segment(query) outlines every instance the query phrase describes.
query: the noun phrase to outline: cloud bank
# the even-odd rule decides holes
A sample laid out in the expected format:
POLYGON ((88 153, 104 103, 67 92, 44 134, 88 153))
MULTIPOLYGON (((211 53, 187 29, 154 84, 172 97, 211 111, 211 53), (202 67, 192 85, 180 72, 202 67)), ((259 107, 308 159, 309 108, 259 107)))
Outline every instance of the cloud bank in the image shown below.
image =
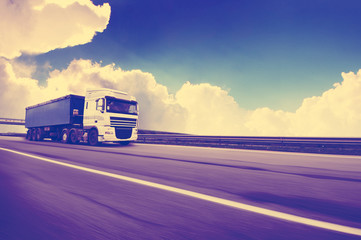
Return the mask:
MULTIPOLYGON (((251 111, 240 107, 227 91, 219 87, 205 83, 199 84, 185 83, 174 95, 169 93, 167 87, 156 82, 154 75, 138 70, 125 71, 114 64, 103 66, 90 60, 73 60, 66 69, 51 71, 45 86, 32 78, 32 74, 40 66, 24 64, 14 59, 24 53, 43 53, 54 49, 83 44, 90 42, 96 32, 102 32, 107 26, 110 16, 110 5, 95 6, 90 0, 6 0, 0 2, 0 102, 0 117, 25 118, 25 107, 71 93, 84 95, 86 87, 105 87, 125 91, 137 97, 140 104, 140 128, 145 129, 212 135, 269 136, 310 136, 361 137, 361 70, 356 73, 342 73, 342 81, 320 95, 305 99, 301 105, 295 112, 277 111, 267 108, 260 108, 251 111)), ((0 131, 11 131, 12 127, 1 125, 0 131)))
MULTIPOLYGON (((335 84, 321 95, 304 99, 303 103, 295 112, 277 111, 267 108, 260 108, 251 111, 240 107, 225 89, 205 83, 195 85, 187 81, 174 95, 169 93, 167 87, 156 82, 154 75, 138 70, 125 71, 113 64, 104 66, 99 63, 81 59, 73 60, 66 69, 52 71, 45 87, 39 86, 38 81, 17 72, 16 63, 4 59, 0 61, 0 85, 1 93, 0 100, 3 104, 0 108, 3 117, 24 118, 26 106, 34 104, 71 93, 75 94, 84 95, 86 87, 103 87, 123 90, 137 97, 140 104, 140 128, 145 129, 169 131, 211 135, 284 136, 318 136, 361 137, 361 94, 361 70, 357 73, 342 73, 343 81, 335 84)), ((34 66, 29 66, 29 70, 24 72, 31 72, 34 66)))
POLYGON ((2 0, 0 3, 0 34, 1 38, 0 45, 0 56, 10 59, 20 56, 23 52, 32 54, 48 52, 57 48, 63 48, 87 43, 91 41, 96 32, 102 32, 106 27, 109 21, 110 15, 110 7, 108 3, 101 6, 96 6, 89 0, 83 0, 79 1, 73 0, 2 0))

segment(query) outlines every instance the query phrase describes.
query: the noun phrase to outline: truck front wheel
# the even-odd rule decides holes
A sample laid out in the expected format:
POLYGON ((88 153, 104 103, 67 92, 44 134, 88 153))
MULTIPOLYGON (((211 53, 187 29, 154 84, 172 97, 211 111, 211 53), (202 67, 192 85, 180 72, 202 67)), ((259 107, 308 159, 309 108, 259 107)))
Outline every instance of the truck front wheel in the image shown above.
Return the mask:
POLYGON ((77 144, 79 142, 78 137, 76 130, 71 130, 69 134, 69 139, 71 144, 77 144))
POLYGON ((91 129, 88 134, 88 141, 89 145, 94 146, 98 145, 99 144, 98 139, 98 133, 96 129, 91 129))

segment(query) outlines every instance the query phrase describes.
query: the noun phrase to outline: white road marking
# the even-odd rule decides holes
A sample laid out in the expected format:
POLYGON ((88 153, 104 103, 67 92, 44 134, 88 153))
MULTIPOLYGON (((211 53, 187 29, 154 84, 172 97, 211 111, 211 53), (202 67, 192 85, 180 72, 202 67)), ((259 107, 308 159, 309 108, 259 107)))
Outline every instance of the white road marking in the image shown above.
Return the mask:
POLYGON ((180 194, 215 203, 251 212, 264 215, 275 218, 324 229, 355 235, 361 236, 361 229, 317 220, 298 216, 254 206, 220 198, 204 194, 199 193, 165 185, 147 181, 125 176, 89 168, 83 167, 76 165, 53 160, 47 158, 25 153, 13 150, 0 147, 0 151, 1 150, 32 158, 43 161, 84 171, 113 178, 130 182, 146 186, 163 190, 180 194))

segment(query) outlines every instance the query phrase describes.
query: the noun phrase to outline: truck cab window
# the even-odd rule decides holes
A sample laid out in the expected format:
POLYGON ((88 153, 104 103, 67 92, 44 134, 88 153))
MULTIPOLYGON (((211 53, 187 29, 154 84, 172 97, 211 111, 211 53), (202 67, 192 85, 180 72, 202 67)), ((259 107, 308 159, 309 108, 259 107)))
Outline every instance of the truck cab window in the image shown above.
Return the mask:
POLYGON ((137 115, 137 102, 133 101, 121 100, 109 97, 106 97, 106 106, 107 112, 118 113, 126 114, 130 114, 137 115))
POLYGON ((104 100, 105 99, 101 98, 97 100, 96 101, 96 109, 100 111, 104 111, 104 100))

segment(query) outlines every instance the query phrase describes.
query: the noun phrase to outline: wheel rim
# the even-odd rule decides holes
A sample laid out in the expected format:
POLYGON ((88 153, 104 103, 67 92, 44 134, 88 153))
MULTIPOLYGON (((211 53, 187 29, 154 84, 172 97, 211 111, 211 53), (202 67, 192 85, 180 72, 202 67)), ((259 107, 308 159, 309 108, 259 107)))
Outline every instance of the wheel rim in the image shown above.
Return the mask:
POLYGON ((66 132, 64 132, 63 135, 62 139, 65 143, 67 141, 68 137, 66 132))

